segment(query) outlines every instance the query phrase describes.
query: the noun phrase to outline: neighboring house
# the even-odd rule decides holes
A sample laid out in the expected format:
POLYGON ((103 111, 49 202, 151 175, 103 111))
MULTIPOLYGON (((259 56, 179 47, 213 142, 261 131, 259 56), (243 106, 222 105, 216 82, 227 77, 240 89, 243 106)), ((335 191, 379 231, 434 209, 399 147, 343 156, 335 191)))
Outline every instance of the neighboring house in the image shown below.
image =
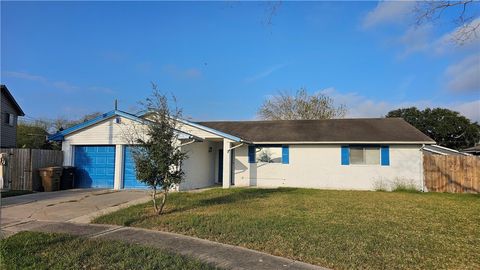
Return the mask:
POLYGON ((14 98, 8 89, 5 85, 1 85, 0 111, 1 111, 0 137, 0 148, 12 148, 16 147, 17 124, 18 116, 23 116, 25 115, 23 111, 14 98))
POLYGON ((427 154, 438 155, 453 155, 466 156, 470 156, 470 154, 462 152, 449 148, 438 145, 427 145, 422 148, 422 151, 427 154))
MULTIPOLYGON (((182 165, 185 172, 185 181, 179 185, 180 191, 210 186, 216 183, 221 184, 226 188, 233 186, 290 187, 372 190, 378 181, 407 181, 414 184, 419 188, 423 188, 422 146, 436 144, 433 140, 400 118, 382 118, 380 119, 348 119, 281 121, 243 121, 197 122, 181 120, 181 132, 182 149, 188 152, 188 158, 182 165)), ((64 165, 72 165, 77 167, 80 174, 75 183, 79 187, 96 187, 120 189, 139 188, 145 187, 135 179, 135 167, 128 146, 123 137, 124 129, 133 124, 141 122, 144 114, 136 115, 116 110, 60 132, 50 137, 51 140, 62 141, 62 148, 64 152, 64 165)))
POLYGON ((469 148, 463 149, 462 152, 477 156, 480 156, 480 144, 476 144, 478 145, 469 148))

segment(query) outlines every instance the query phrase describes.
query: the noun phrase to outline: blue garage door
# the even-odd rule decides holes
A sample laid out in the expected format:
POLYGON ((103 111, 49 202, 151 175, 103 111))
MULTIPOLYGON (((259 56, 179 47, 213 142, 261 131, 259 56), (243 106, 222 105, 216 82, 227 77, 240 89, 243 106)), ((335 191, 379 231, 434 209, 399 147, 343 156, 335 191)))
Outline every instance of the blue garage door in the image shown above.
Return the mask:
POLYGON ((124 149, 124 173, 123 177, 124 183, 124 188, 127 189, 141 189, 148 188, 148 186, 141 182, 137 180, 136 176, 135 165, 133 157, 131 151, 132 146, 125 146, 124 149))
POLYGON ((75 187, 84 188, 114 188, 115 156, 115 146, 75 146, 74 166, 77 168, 77 175, 75 179, 75 187))

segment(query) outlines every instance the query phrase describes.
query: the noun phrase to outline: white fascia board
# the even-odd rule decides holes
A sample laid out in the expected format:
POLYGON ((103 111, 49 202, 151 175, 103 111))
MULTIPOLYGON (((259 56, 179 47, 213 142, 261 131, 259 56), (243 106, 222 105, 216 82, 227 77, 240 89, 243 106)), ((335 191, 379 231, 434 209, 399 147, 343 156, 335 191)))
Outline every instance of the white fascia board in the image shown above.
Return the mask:
POLYGON ((203 130, 225 138, 236 142, 244 142, 246 141, 238 137, 219 131, 202 125, 188 121, 183 119, 177 118, 176 120, 184 124, 203 130))
POLYGON ((271 142, 273 141, 270 141, 266 142, 251 142, 251 144, 288 144, 292 145, 297 144, 337 144, 335 145, 344 144, 392 144, 411 145, 434 144, 434 142, 428 141, 280 141, 276 142, 278 141, 271 142))

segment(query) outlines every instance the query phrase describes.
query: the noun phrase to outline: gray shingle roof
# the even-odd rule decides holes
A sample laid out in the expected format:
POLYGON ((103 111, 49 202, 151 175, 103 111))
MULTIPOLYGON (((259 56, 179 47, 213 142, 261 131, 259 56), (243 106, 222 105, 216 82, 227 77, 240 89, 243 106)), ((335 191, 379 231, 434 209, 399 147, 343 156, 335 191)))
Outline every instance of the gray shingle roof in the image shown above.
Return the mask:
POLYGON ((281 142, 334 142, 369 143, 393 142, 404 143, 419 143, 432 144, 436 142, 405 121, 400 118, 365 118, 363 119, 340 119, 318 120, 289 120, 267 121, 220 121, 196 122, 199 124, 229 134, 236 136, 251 142, 266 142, 270 143, 281 142))

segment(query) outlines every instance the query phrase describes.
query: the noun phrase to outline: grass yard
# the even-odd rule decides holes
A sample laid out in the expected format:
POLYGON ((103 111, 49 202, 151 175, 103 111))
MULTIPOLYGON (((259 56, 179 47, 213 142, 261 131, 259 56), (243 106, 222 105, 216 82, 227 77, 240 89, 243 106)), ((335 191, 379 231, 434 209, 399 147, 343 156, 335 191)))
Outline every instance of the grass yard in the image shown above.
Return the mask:
POLYGON ((94 222, 133 226, 179 233, 249 248, 322 266, 340 269, 480 269, 480 196, 465 194, 349 191, 338 191, 284 188, 278 189, 248 189, 244 188, 226 189, 218 188, 199 193, 172 193, 166 206, 166 214, 160 217, 153 214, 151 203, 137 205, 97 218, 94 222))
POLYGON ((44 269, 161 269, 215 269, 215 268, 195 260, 173 254, 156 249, 127 244, 115 241, 89 240, 82 238, 60 234, 52 234, 28 232, 22 232, 0 241, 0 269, 33 269, 37 270, 44 269))
POLYGON ((22 195, 34 193, 32 191, 20 190, 9 190, 7 191, 1 191, 1 198, 4 198, 9 197, 22 195))

